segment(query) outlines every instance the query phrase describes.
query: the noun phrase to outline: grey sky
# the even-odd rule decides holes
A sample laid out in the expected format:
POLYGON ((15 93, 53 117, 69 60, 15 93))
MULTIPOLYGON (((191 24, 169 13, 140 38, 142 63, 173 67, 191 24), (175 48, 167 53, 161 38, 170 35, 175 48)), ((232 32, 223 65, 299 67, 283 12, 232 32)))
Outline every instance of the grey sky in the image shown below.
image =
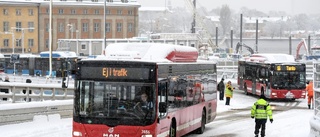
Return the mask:
MULTIPOLYGON (((320 0, 197 0, 198 6, 203 6, 210 10, 214 8, 220 7, 223 5, 227 4, 232 9, 237 11, 238 12, 241 7, 246 7, 250 9, 254 9, 267 13, 271 10, 274 11, 284 11, 289 14, 298 14, 302 13, 311 14, 317 13, 320 14, 320 0)), ((171 1, 172 5, 175 6, 185 6, 185 0, 136 0, 141 4, 142 7, 164 7, 166 2, 167 3, 169 2, 167 1, 171 1)))

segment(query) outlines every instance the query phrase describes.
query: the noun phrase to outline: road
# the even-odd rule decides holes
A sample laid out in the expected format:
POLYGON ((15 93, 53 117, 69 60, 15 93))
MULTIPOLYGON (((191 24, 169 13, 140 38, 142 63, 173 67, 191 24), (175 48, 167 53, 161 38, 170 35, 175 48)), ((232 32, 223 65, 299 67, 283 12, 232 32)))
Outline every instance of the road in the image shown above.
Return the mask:
MULTIPOLYGON (((231 100, 231 106, 225 106, 223 101, 218 101, 218 113, 215 121, 206 125, 206 131, 202 134, 189 134, 184 137, 247 137, 254 136, 254 120, 250 118, 250 111, 252 104, 259 98, 251 95, 245 95, 241 90, 235 90, 234 96, 231 100)), ((307 109, 307 99, 298 99, 295 101, 268 101, 272 107, 273 113, 274 123, 267 122, 266 129, 266 137, 309 137, 310 128, 309 121, 313 114, 313 109, 307 109)))
MULTIPOLYGON (((232 97, 230 106, 225 106, 223 101, 218 101, 218 113, 216 119, 212 122, 206 125, 206 131, 202 134, 189 134, 184 137, 253 137, 254 125, 254 120, 250 118, 250 108, 257 99, 257 97, 244 95, 243 91, 235 90, 233 99, 232 97)), ((274 123, 267 122, 266 133, 266 137, 309 137, 309 132, 310 128, 309 121, 312 116, 314 111, 307 108, 307 99, 299 99, 295 101, 270 101, 273 111, 274 123)), ((72 118, 62 119, 59 117, 47 117, 45 116, 41 118, 34 118, 34 122, 28 122, 17 124, 6 125, 0 126, 0 136, 11 137, 18 137, 22 136, 27 137, 67 137, 71 136, 72 130, 72 118)))

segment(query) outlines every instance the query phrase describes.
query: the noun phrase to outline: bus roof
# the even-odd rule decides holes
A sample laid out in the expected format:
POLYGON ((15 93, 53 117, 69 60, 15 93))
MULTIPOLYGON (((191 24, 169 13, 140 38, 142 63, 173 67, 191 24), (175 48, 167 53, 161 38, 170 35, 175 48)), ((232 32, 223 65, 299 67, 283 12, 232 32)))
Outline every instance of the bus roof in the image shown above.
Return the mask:
POLYGON ((294 56, 286 54, 254 54, 249 57, 245 58, 245 61, 249 62, 253 62, 268 63, 292 63, 296 62, 294 58, 294 56))
POLYGON ((109 59, 134 59, 159 61, 163 61, 165 60, 173 62, 196 62, 198 57, 198 52, 196 48, 192 47, 177 45, 170 44, 152 43, 115 43, 107 46, 105 50, 105 56, 109 59))
MULTIPOLYGON (((76 53, 75 52, 67 51, 52 51, 52 57, 55 58, 71 57, 77 57, 76 53)), ((50 53, 49 51, 44 51, 40 53, 40 57, 48 58, 50 53)))

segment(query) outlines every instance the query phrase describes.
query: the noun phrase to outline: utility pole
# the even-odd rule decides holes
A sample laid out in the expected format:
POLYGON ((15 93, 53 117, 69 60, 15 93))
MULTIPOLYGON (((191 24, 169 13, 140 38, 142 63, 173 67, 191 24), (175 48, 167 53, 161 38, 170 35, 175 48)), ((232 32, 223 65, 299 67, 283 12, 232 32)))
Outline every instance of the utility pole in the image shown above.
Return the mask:
POLYGON ((106 47, 106 10, 107 12, 106 5, 106 1, 108 0, 104 0, 104 26, 103 24, 104 28, 103 27, 104 31, 102 32, 104 32, 103 37, 103 49, 107 48, 106 47))
POLYGON ((195 33, 196 19, 196 0, 193 0, 193 5, 194 7, 193 10, 194 8, 193 13, 193 20, 191 26, 192 24, 191 33, 195 33))

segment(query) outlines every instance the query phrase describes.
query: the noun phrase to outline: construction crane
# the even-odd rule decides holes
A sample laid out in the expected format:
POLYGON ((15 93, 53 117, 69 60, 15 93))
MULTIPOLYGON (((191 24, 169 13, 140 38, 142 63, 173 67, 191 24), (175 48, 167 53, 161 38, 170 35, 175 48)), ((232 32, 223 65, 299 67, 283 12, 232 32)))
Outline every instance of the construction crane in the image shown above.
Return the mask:
POLYGON ((217 44, 216 46, 211 38, 213 38, 212 37, 203 21, 205 18, 198 13, 196 9, 196 0, 185 0, 187 7, 191 12, 192 10, 193 16, 193 21, 191 25, 192 25, 191 31, 192 33, 196 33, 196 28, 202 28, 203 31, 202 32, 203 36, 201 38, 199 35, 198 39, 200 39, 200 45, 203 46, 207 46, 212 48, 213 49, 219 46, 217 44))

